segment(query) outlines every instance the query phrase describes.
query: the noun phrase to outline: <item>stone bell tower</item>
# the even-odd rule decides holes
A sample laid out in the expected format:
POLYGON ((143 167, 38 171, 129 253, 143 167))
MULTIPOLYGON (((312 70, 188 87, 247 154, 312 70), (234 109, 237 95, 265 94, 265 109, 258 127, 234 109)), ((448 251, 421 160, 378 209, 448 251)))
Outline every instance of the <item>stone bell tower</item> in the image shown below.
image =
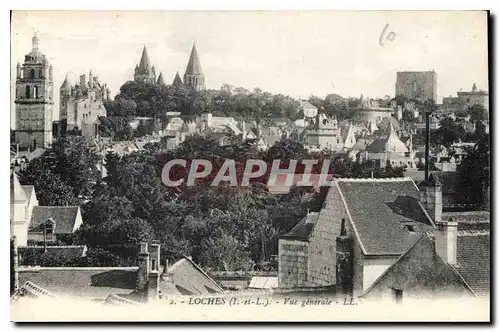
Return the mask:
POLYGON ((45 148, 51 147, 52 139, 53 97, 53 68, 44 54, 39 51, 39 39, 36 33, 32 40, 32 51, 26 55, 22 65, 18 63, 17 67, 15 104, 16 112, 16 125, 15 140, 19 145, 20 149, 28 149, 33 150, 40 147, 45 148))

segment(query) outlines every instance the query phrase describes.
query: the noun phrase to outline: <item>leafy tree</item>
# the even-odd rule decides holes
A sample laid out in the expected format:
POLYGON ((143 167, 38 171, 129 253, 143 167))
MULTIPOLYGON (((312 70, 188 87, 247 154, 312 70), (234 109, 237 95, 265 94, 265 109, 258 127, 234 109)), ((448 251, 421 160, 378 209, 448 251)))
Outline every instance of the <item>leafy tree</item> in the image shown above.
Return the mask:
POLYGON ((450 118, 444 118, 440 123, 440 127, 437 132, 438 143, 446 147, 450 147, 454 143, 464 139, 465 135, 466 135, 465 131, 462 126, 458 125, 450 118))

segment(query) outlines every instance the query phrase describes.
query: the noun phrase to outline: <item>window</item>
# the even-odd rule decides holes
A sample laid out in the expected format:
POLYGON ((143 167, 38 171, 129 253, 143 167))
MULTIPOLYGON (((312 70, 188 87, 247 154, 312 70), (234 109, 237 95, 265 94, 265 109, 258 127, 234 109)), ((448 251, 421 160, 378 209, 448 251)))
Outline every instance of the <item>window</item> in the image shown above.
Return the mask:
POLYGON ((397 303, 402 303, 403 297, 403 290, 399 289, 392 288, 392 299, 397 303))
POLYGON ((26 98, 30 98, 30 86, 26 86, 25 95, 26 98))
POLYGON ((35 99, 38 98, 38 88, 39 87, 35 86, 33 88, 33 96, 35 99))
POLYGON ((153 259, 151 261, 151 269, 152 271, 156 271, 157 269, 156 265, 156 261, 157 260, 153 259))
POLYGON ((341 221, 341 229, 340 236, 346 236, 345 220, 344 217, 341 221))
POLYGON ((51 221, 47 221, 46 224, 46 234, 48 235, 53 234, 54 226, 54 225, 51 221))
POLYGON ((406 224, 406 229, 411 233, 415 233, 415 229, 414 225, 412 225, 408 224, 407 226, 406 224))
POLYGON ((35 70, 33 69, 32 68, 30 72, 31 74, 31 78, 35 78, 35 70))

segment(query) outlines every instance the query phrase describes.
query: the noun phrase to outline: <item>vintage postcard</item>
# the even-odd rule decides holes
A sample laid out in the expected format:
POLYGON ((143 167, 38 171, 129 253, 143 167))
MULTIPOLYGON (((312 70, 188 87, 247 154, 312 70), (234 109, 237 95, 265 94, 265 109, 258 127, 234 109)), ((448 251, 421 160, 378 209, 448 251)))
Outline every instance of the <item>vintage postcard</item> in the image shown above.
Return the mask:
POLYGON ((11 320, 16 322, 79 321, 314 321, 318 322, 405 321, 489 322, 491 281, 490 238, 490 111, 488 65, 488 11, 12 11, 11 16, 11 132, 10 140, 11 320))

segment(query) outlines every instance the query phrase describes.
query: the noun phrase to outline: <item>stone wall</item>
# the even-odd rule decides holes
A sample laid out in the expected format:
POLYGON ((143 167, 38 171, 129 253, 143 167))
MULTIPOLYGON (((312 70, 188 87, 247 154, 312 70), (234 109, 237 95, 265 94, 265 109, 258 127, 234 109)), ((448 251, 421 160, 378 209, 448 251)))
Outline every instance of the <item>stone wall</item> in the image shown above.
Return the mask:
POLYGON ((278 283, 280 288, 293 288, 307 285, 308 269, 308 243, 303 241, 279 239, 279 246, 278 283))
POLYGON ((336 239, 340 234, 342 218, 346 220, 345 224, 348 236, 352 237, 352 229, 350 225, 349 218, 345 209, 338 186, 336 184, 330 188, 316 223, 309 238, 309 266, 308 281, 313 285, 319 286, 332 285, 336 283, 336 239))

